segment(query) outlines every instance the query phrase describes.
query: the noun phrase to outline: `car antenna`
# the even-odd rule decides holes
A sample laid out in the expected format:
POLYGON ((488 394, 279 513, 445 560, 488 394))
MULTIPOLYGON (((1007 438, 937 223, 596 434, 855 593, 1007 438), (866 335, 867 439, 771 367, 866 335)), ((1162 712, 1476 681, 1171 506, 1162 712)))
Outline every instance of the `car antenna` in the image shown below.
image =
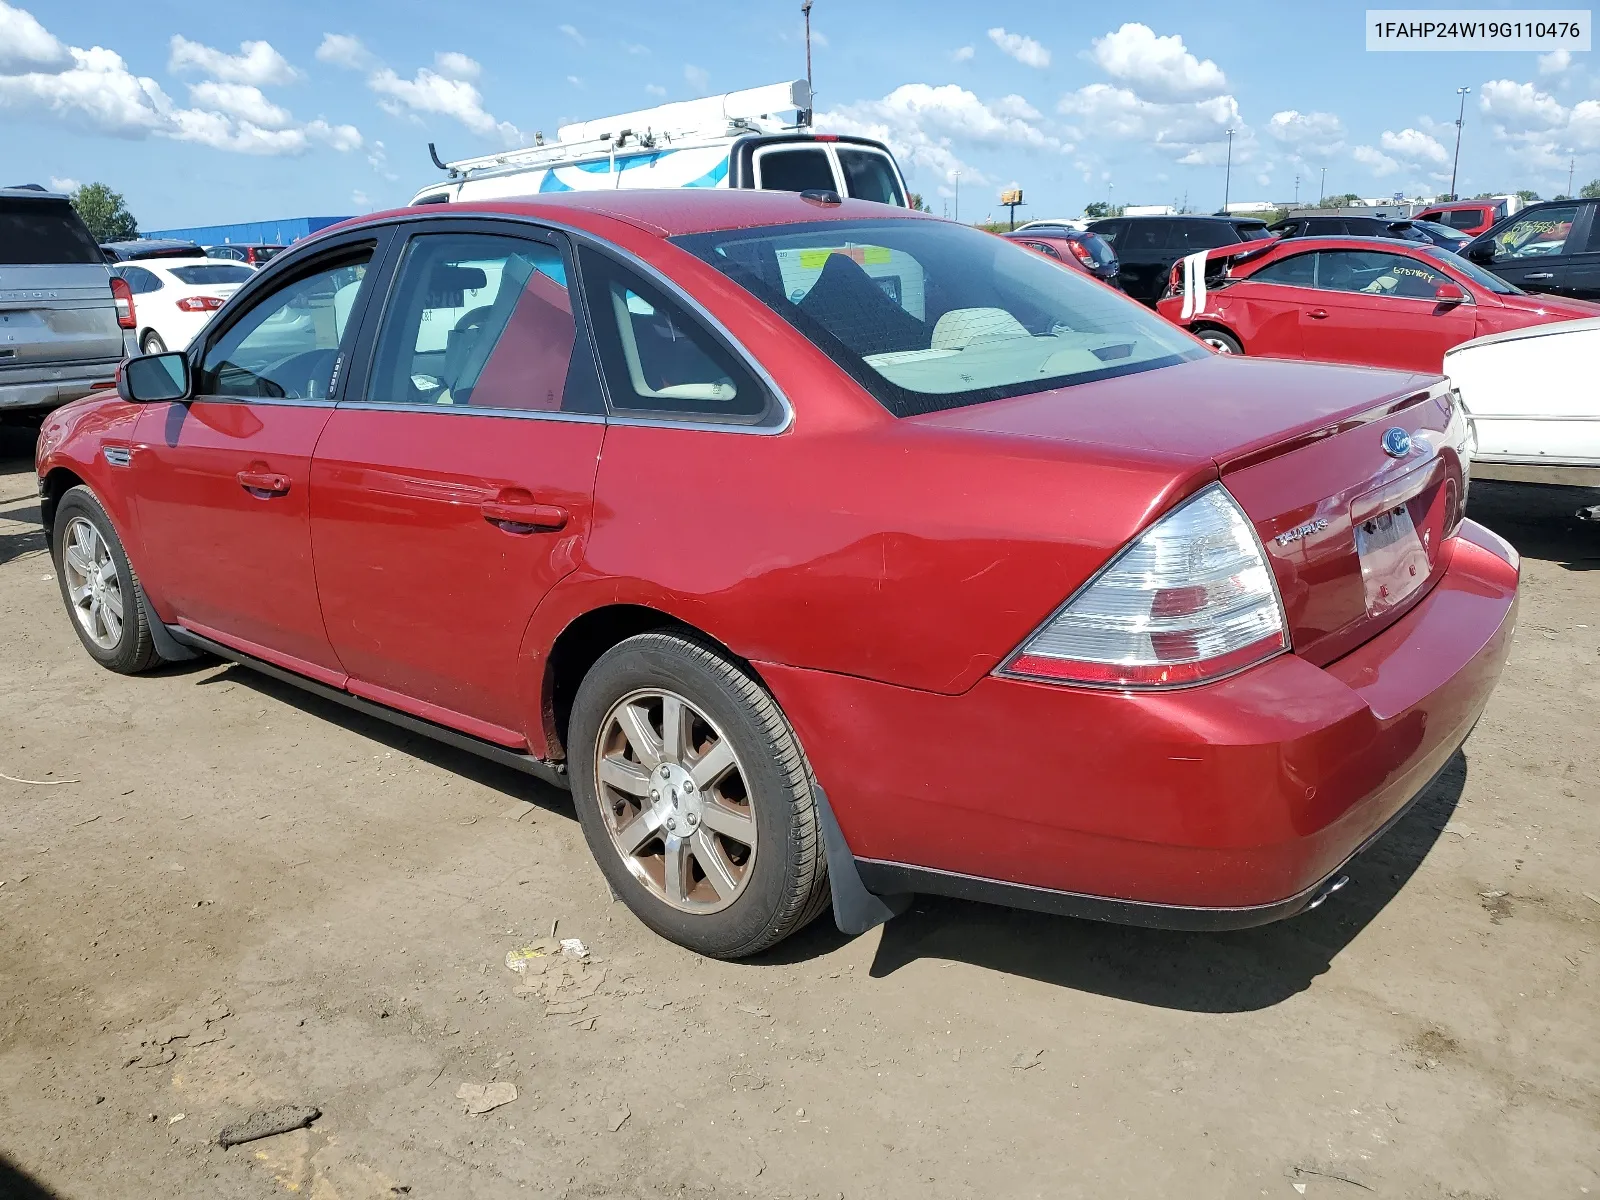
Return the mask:
POLYGON ((438 169, 445 171, 451 170, 446 163, 440 160, 433 142, 429 142, 428 147, 429 153, 433 163, 438 169))

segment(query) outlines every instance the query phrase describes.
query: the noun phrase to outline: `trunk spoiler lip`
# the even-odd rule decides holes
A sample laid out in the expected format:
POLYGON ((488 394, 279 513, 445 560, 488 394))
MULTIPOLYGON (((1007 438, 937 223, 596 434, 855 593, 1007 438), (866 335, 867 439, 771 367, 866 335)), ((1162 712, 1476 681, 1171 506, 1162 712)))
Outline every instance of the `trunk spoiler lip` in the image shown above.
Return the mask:
POLYGON ((1288 453, 1410 409, 1435 398, 1450 387, 1448 379, 1440 377, 1425 387, 1405 390, 1363 410, 1331 421, 1285 438, 1243 448, 1224 457, 1214 459, 1219 471, 1224 475, 1288 453))

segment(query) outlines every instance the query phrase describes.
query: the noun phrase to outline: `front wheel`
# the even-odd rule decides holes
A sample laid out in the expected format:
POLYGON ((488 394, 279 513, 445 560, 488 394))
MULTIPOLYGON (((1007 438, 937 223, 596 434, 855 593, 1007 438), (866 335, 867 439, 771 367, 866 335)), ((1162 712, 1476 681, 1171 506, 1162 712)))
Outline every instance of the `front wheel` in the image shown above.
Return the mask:
POLYGON ((1244 351, 1241 343, 1232 335, 1222 330, 1214 328, 1203 328, 1195 331, 1197 337, 1211 347, 1216 353, 1223 354, 1242 355, 1244 351))
POLYGON ((89 488, 79 485, 67 490, 58 504, 54 521, 53 546, 57 578, 75 630, 88 653, 104 667, 126 674, 134 674, 161 664, 139 598, 138 581, 110 519, 89 488))
POLYGON ((650 929, 692 950, 716 958, 739 958, 763 950, 798 930, 822 911, 830 895, 811 774, 792 730, 771 696, 744 670, 701 644, 675 633, 655 632, 629 638, 602 655, 586 675, 574 701, 569 730, 569 767, 578 814, 589 846, 613 890, 650 929))

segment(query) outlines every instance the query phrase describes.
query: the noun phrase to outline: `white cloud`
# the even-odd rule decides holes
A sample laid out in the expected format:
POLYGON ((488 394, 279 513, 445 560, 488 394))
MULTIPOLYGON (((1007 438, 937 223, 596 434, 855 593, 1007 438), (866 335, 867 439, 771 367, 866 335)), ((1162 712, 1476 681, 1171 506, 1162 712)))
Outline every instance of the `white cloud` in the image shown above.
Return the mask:
POLYGON ((1541 91, 1531 83, 1520 83, 1502 79, 1486 82, 1480 89, 1479 109, 1493 124, 1504 132, 1515 133, 1557 129, 1565 124, 1570 114, 1552 95, 1541 91))
POLYGON ((1397 159, 1417 167, 1440 166, 1449 161, 1450 156, 1441 143, 1431 136, 1416 129, 1407 127, 1398 133, 1386 130, 1381 135, 1379 143, 1383 151, 1397 159))
POLYGON ((353 70, 364 70, 373 64, 373 57, 356 36, 343 34, 325 33, 322 41, 315 53, 318 61, 353 70))
POLYGON ((579 76, 568 74, 565 79, 570 86, 582 88, 583 84, 582 80, 579 76))
POLYGON ((657 84, 646 84, 645 91, 651 95, 661 97, 667 95, 667 89, 657 84))
POLYGON ((586 46, 586 40, 580 32, 580 31, 570 24, 563 24, 558 27, 559 31, 581 46, 586 46))
POLYGON ((199 106, 218 111, 266 130, 281 130, 293 125, 293 116, 285 109, 269 101, 259 88, 249 85, 205 81, 190 87, 191 98, 199 106))
POLYGON ((347 152, 360 149, 365 141, 357 128, 348 124, 331 124, 319 118, 308 123, 303 129, 312 140, 320 142, 339 152, 347 152))
POLYGON ((1590 100, 1580 101, 1570 112, 1567 132, 1570 146, 1580 150, 1600 150, 1600 100, 1590 100))
POLYGON ((1263 172, 1256 175, 1256 181, 1260 187, 1269 187, 1273 181, 1269 173, 1263 172))
POLYGON ((1132 88, 1142 97, 1169 102, 1216 97, 1227 90, 1227 82, 1223 71, 1211 60, 1200 60, 1188 51, 1181 37, 1176 35, 1158 37, 1148 25, 1131 22, 1093 42, 1093 59, 1106 74, 1132 88))
POLYGON ((1400 170, 1400 163, 1370 145, 1358 145, 1352 152, 1354 158, 1359 162, 1369 167, 1374 175, 1381 178, 1394 174, 1400 170))
POLYGON ((368 87, 382 98, 380 105, 396 116, 406 112, 436 114, 454 118, 473 132, 483 136, 497 135, 509 146, 519 145, 522 140, 521 132, 511 123, 499 121, 484 109, 482 95, 473 84, 465 80, 448 78, 428 68, 419 68, 413 78, 406 80, 389 67, 382 67, 368 78, 368 87))
POLYGON ((704 93, 709 92, 710 85, 709 80, 709 74, 704 68, 690 64, 684 67, 684 77, 687 83, 698 92, 704 93))
POLYGON ((194 69, 214 79, 226 82, 258 86, 290 83, 300 75, 279 52, 266 41, 248 41, 241 43, 239 54, 235 56, 174 34, 170 42, 169 70, 175 72, 194 69))
POLYGON ((351 201, 352 205, 359 209, 365 210, 369 208, 371 204, 370 197, 363 191, 359 189, 354 189, 351 194, 351 201))
POLYGON ((23 69, 36 70, 65 69, 73 60, 66 47, 50 33, 27 11, 12 7, 0 0, 0 73, 23 69))
POLYGON ((385 143, 381 140, 375 140, 372 145, 367 157, 369 164, 375 172, 391 182, 397 181, 399 177, 389 169, 385 143))
POLYGON ((814 45, 819 48, 830 48, 830 43, 827 37, 819 30, 814 27, 811 31, 811 39, 814 45))
POLYGON ((1062 97, 1057 111, 1074 119, 1078 129, 1092 132, 1096 138, 1120 142, 1145 142, 1173 154, 1181 165, 1221 165, 1227 153, 1227 129, 1236 130, 1233 153, 1236 163, 1251 159, 1255 136, 1242 122, 1236 102, 1230 94, 1188 103, 1159 103, 1143 98, 1132 90, 1105 84, 1090 84, 1062 97))
POLYGON ((1340 118, 1334 114, 1316 111, 1305 113, 1290 109, 1273 114, 1266 127, 1267 133, 1288 150, 1292 158, 1304 162, 1325 159, 1344 149, 1345 132, 1340 118))
POLYGON ((52 176, 47 180, 51 191, 71 194, 75 192, 82 186, 80 181, 74 178, 52 176))
POLYGON ((1052 57, 1050 51, 1033 38, 1024 35, 1008 32, 1002 27, 995 27, 987 31, 989 39, 1006 54, 1024 65, 1038 69, 1048 68, 1052 57))
POLYGON ((1563 48, 1540 56, 1537 61, 1538 70, 1541 75, 1562 74, 1572 65, 1572 56, 1569 50, 1563 48))
POLYGON ((975 56, 975 48, 971 45, 966 45, 953 52, 951 56, 952 61, 959 63, 971 61, 975 56))
POLYGON ((450 79, 469 81, 475 81, 481 76, 481 66, 477 61, 465 54, 453 51, 444 51, 435 54, 435 67, 439 74, 450 79))
POLYGON ((973 183, 987 182, 986 177, 961 159, 955 148, 957 141, 992 146, 1006 146, 1062 153, 1073 149, 1035 123, 1041 115, 1019 95, 1009 95, 987 105, 971 92, 954 84, 935 86, 919 83, 902 85, 881 100, 861 102, 816 115, 816 125, 821 130, 874 137, 887 142, 904 162, 932 169, 947 181, 957 172, 973 183))

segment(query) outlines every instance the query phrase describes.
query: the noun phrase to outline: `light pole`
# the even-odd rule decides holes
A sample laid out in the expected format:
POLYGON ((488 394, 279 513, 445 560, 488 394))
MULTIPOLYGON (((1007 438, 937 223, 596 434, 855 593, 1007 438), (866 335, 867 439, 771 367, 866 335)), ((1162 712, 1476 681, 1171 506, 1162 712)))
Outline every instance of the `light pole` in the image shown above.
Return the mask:
POLYGON ((1450 188, 1452 200, 1457 196, 1456 185, 1462 129, 1464 118, 1464 107, 1466 95, 1470 93, 1471 89, 1467 87, 1459 87, 1456 92, 1460 100, 1456 125, 1457 133, 1450 188))
POLYGON ((810 14, 812 6, 812 0, 803 0, 801 7, 804 20, 805 32, 806 58, 808 92, 812 90, 812 70, 811 47, 810 14))
POLYGON ((1223 214, 1227 214, 1231 185, 1231 148, 1236 130, 1229 127, 1226 131, 1227 137, 1227 163, 1225 177, 1225 188, 1224 203, 1222 207, 1223 214))
POLYGON ((954 207, 953 220, 959 221, 959 189, 960 171, 958 170, 953 172, 954 196, 954 207))
POLYGON ((1326 194, 1326 173, 1327 169, 1325 165, 1324 167, 1320 168, 1321 175, 1320 190, 1318 206, 1320 209, 1324 205, 1326 194))

